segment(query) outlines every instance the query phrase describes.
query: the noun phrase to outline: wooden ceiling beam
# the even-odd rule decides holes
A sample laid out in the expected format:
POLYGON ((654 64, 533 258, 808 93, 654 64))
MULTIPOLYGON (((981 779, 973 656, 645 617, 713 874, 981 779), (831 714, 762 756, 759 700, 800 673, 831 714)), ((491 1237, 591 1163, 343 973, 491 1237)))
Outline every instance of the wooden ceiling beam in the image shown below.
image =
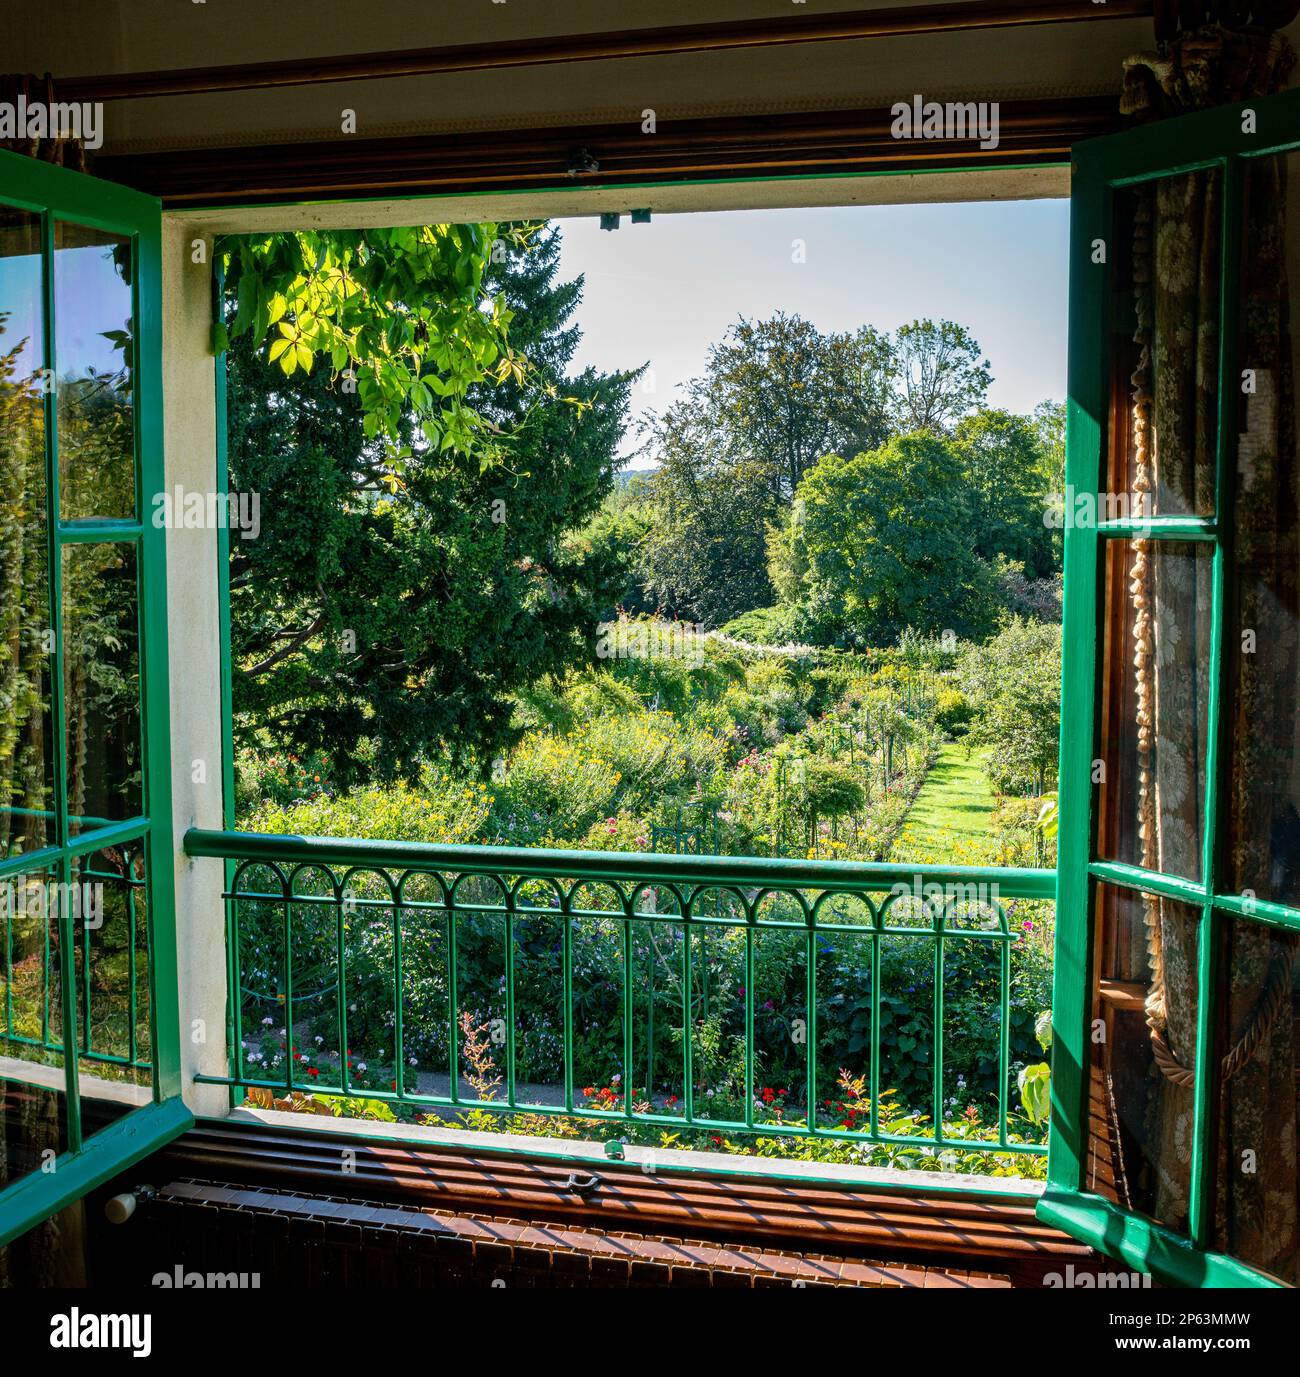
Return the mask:
POLYGON ((848 41, 986 29, 1152 17, 1157 0, 1109 0, 1091 5, 1082 0, 968 0, 888 9, 860 9, 830 14, 791 14, 751 20, 511 40, 402 51, 167 70, 58 78, 60 100, 102 101, 304 86, 335 82, 417 77, 537 66, 840 41, 848 41))
POLYGON ((368 140, 336 138, 319 142, 101 156, 94 163, 95 173, 159 196, 172 208, 382 196, 449 195, 472 191, 509 191, 752 177, 919 170, 938 167, 985 168, 1065 162, 1073 142, 1116 129, 1119 120, 1113 97, 1000 103, 999 147, 985 151, 969 140, 897 139, 891 135, 892 112, 887 109, 662 121, 655 136, 643 135, 638 123, 368 140), (594 171, 574 170, 594 162, 594 171))

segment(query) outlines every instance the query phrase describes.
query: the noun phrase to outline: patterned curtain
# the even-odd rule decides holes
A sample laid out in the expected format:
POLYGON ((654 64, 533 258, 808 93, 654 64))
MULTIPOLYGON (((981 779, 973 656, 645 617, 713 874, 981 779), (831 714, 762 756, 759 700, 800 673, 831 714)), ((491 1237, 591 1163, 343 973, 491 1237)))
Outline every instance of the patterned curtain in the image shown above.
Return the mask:
MULTIPOLYGON (((1268 875, 1271 825, 1294 769, 1297 599, 1296 496, 1300 495, 1286 268, 1286 185, 1283 159, 1261 159, 1247 175, 1243 225, 1244 271, 1238 328, 1242 365, 1254 367, 1263 384, 1242 410, 1238 434, 1237 565, 1265 569, 1266 577, 1245 579, 1225 632, 1235 706, 1231 779, 1222 779, 1220 814, 1233 836, 1230 870, 1235 877, 1268 875), (1267 657, 1231 653, 1239 622, 1270 648, 1267 657)), ((1156 512, 1208 513, 1214 509, 1222 187, 1217 169, 1163 179, 1142 193, 1133 227, 1138 359, 1131 397, 1136 486, 1154 497, 1156 512)), ((1224 958, 1226 989, 1225 1047, 1218 1076, 1215 1246, 1293 1282, 1297 1276, 1295 1055, 1292 1043, 1293 940, 1254 924, 1235 922, 1224 958)), ((1168 874, 1199 877, 1206 742, 1203 738, 1211 601, 1209 561, 1162 557, 1154 543, 1135 541, 1130 584, 1138 732, 1139 833, 1143 866, 1168 874)), ((1158 1084, 1149 1101, 1150 1158, 1156 1169, 1154 1212, 1160 1219, 1185 1222, 1192 1133, 1197 937, 1183 907, 1149 897, 1144 919, 1150 981, 1146 1014, 1158 1084)), ((1296 55, 1277 34, 1229 32, 1214 26, 1182 36, 1157 54, 1142 54, 1126 62, 1123 109, 1141 117, 1171 115, 1273 92, 1285 85, 1296 55)))

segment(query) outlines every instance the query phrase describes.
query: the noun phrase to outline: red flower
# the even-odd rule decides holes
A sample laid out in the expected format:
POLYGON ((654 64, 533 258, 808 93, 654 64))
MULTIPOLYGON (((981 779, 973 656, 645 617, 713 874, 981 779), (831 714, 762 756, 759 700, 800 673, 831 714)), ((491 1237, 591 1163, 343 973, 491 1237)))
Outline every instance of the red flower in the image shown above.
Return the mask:
POLYGON ((318 1077, 319 1073, 318 1069, 314 1067, 310 1067, 308 1071, 308 1075, 313 1078, 318 1077))

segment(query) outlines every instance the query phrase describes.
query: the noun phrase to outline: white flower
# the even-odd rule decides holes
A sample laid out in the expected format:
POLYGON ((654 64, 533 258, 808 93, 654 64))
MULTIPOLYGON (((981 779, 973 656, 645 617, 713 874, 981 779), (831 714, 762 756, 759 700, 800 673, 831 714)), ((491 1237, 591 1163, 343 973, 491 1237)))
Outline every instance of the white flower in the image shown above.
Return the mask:
POLYGON ((367 1068, 367 1063, 363 1062, 357 1064, 357 1071, 362 1073, 366 1072, 367 1068))
POLYGON ((322 1035, 317 1035, 314 1039, 315 1043, 319 1046, 323 1045, 324 1039, 322 1035))
POLYGON ((269 1016, 262 1018, 262 1026, 269 1027, 273 1025, 273 1019, 269 1016))

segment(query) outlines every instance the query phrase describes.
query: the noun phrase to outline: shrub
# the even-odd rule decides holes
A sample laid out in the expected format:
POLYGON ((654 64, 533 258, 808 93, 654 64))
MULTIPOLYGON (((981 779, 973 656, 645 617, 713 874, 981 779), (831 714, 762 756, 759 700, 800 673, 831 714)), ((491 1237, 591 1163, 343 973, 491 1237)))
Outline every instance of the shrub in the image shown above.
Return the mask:
POLYGON ((937 726, 948 736, 957 736, 964 733, 974 715, 974 708, 967 697, 962 691, 952 688, 940 689, 936 704, 935 714, 937 726))

